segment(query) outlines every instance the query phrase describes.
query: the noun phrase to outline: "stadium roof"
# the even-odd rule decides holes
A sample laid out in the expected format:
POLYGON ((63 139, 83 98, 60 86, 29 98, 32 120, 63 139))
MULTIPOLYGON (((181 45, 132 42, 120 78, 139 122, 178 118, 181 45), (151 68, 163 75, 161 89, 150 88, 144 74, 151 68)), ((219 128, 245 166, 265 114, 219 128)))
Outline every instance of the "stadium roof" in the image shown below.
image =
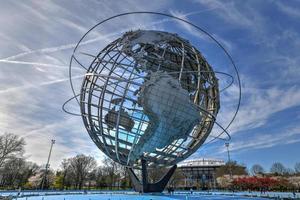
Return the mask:
POLYGON ((223 160, 207 158, 198 158, 200 159, 187 160, 179 163, 178 166, 179 168, 186 167, 210 167, 221 166, 225 165, 225 162, 223 160))

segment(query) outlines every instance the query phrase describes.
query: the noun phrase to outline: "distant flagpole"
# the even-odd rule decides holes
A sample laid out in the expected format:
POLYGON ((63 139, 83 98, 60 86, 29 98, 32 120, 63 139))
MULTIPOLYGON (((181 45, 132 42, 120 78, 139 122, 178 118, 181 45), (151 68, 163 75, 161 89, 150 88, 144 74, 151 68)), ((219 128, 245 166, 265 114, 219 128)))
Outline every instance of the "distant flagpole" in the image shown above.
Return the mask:
POLYGON ((228 161, 229 169, 230 177, 232 180, 232 175, 231 162, 229 150, 229 144, 230 143, 226 142, 225 145, 227 149, 228 161))
POLYGON ((49 166, 50 159, 52 151, 53 145, 55 144, 55 140, 53 138, 51 141, 51 145, 48 157, 46 166, 44 176, 42 180, 41 188, 42 190, 44 189, 44 185, 47 177, 47 174, 49 166))

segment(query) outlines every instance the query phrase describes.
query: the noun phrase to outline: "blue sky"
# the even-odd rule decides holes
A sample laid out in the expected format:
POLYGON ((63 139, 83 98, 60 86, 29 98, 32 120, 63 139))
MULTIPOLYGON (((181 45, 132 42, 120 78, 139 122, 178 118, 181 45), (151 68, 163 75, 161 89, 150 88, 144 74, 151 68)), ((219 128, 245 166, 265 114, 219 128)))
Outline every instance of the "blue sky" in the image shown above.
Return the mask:
MULTIPOLYGON (((81 119, 67 115, 61 110, 61 106, 71 95, 68 79, 68 63, 75 44, 87 30, 98 22, 113 15, 130 11, 154 11, 168 13, 188 20, 205 29, 220 41, 233 57, 240 72, 243 94, 241 108, 237 118, 230 130, 232 137, 230 147, 233 159, 250 166, 258 162, 268 169, 274 161, 279 161, 291 168, 300 160, 298 156, 300 149, 300 32, 300 1, 289 0, 285 1, 260 0, 234 1, 201 0, 181 1, 115 1, 77 0, 45 1, 31 0, 24 1, 12 0, 0 2, 0 96, 0 133, 12 132, 25 138, 27 142, 26 149, 28 159, 40 163, 45 163, 51 139, 56 139, 51 166, 57 168, 63 158, 82 153, 96 156, 99 161, 103 156, 90 139, 83 126, 81 119)), ((125 30, 137 28, 155 29, 175 32, 188 39, 200 50, 215 69, 231 73, 232 69, 221 51, 207 38, 190 27, 181 23, 166 20, 162 17, 144 15, 136 17, 124 17, 105 25, 100 31, 90 35, 91 45, 98 45, 99 50, 125 30)), ((222 95, 222 106, 217 120, 224 125, 231 119, 238 92, 236 83, 222 95)), ((192 157, 210 157, 227 159, 223 141, 217 141, 199 149, 192 157)), ((76 112, 76 104, 69 106, 76 112)), ((226 78, 220 77, 220 82, 226 82, 226 78)), ((213 134, 217 132, 215 127, 213 134)))

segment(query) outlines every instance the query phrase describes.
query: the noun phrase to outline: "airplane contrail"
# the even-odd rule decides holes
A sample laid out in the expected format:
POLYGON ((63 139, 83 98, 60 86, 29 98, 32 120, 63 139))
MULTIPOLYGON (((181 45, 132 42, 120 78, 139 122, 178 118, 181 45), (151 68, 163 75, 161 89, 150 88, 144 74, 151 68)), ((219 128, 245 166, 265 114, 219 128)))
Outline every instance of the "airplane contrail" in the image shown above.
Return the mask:
MULTIPOLYGON (((0 63, 20 64, 29 65, 35 65, 51 67, 56 67, 60 68, 65 67, 70 67, 66 65, 47 64, 43 63, 29 62, 13 60, 14 59, 22 57, 30 54, 37 53, 51 53, 62 50, 73 48, 78 44, 76 43, 70 43, 72 44, 68 44, 55 47, 52 47, 40 49, 29 51, 18 54, 1 59, 0 58, 0 63)), ((21 89, 24 89, 36 87, 53 84, 62 82, 70 80, 68 79, 70 78, 66 78, 64 79, 60 79, 46 82, 36 85, 28 85, 10 88, 4 90, 0 90, 0 94, 2 93, 9 92, 21 89)), ((81 45, 83 45, 91 43, 102 39, 106 40, 110 37, 118 34, 127 30, 128 29, 125 30, 125 29, 118 32, 101 36, 82 42, 81 45)), ((181 17, 185 17, 196 14, 216 9, 217 7, 213 7, 215 8, 211 8, 199 11, 189 12, 191 13, 182 14, 181 17)), ((151 23, 148 25, 144 25, 145 28, 149 27, 169 21, 173 20, 171 19, 163 19, 151 23)), ((83 75, 79 76, 75 76, 71 78, 77 79, 75 78, 83 77, 83 75)), ((140 26, 132 28, 139 28, 142 26, 140 26)))
POLYGON ((0 59, 0 63, 16 64, 31 65, 45 66, 48 67, 54 67, 62 69, 63 68, 69 67, 68 65, 64 65, 50 64, 43 63, 31 62, 22 61, 12 60, 0 59))
MULTIPOLYGON (((34 88, 43 86, 50 85, 63 82, 68 81, 69 81, 69 78, 62 78, 64 79, 60 79, 49 81, 48 81, 38 84, 29 84, 21 86, 13 87, 2 90, 0 90, 0 94, 9 92, 13 92, 21 89, 23 90, 24 89, 34 88)), ((75 79, 84 77, 84 75, 80 75, 72 77, 72 79, 75 79)))
MULTIPOLYGON (((27 55, 29 55, 35 53, 53 53, 57 51, 69 49, 73 48, 78 44, 76 43, 71 43, 73 44, 68 44, 55 47, 51 47, 47 48, 39 49, 25 52, 4 58, 1 60, 13 60, 17 58, 23 57, 27 55)), ((81 45, 83 45, 91 43, 102 39, 106 40, 105 36, 100 36, 95 38, 94 38, 81 43, 81 45)))
MULTIPOLYGON (((70 43, 72 44, 68 44, 54 47, 45 48, 29 51, 28 51, 11 56, 1 59, 2 60, 12 60, 28 55, 35 53, 53 53, 57 51, 69 49, 73 48, 78 44, 76 43, 70 43)), ((121 29, 123 30, 117 32, 101 36, 99 36, 93 39, 87 40, 81 43, 80 45, 84 45, 101 40, 108 40, 108 38, 119 34, 123 32, 129 30, 127 29, 121 29)), ((214 8, 210 8, 199 11, 196 11, 180 15, 180 17, 185 17, 197 14, 204 12, 210 11, 215 9, 219 7, 212 7, 214 8)), ((163 20, 154 21, 147 25, 144 25, 145 28, 149 27, 169 21, 174 20, 172 19, 161 19, 163 20)), ((142 26, 135 26, 137 27, 133 27, 132 29, 140 28, 142 26)))

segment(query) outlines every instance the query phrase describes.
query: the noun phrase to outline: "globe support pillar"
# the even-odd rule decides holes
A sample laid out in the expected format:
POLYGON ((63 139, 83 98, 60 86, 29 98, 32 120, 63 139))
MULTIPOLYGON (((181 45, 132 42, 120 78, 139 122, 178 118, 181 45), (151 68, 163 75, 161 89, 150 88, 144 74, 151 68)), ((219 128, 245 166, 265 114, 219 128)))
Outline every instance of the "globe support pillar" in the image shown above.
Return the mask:
POLYGON ((147 162, 146 160, 142 158, 141 160, 142 164, 142 181, 140 181, 134 172, 132 168, 128 168, 128 172, 131 180, 132 182, 133 187, 136 192, 145 193, 152 193, 159 192, 159 193, 163 192, 163 191, 170 179, 174 173, 177 167, 177 165, 172 166, 169 170, 158 182, 154 183, 149 183, 148 180, 147 162))

